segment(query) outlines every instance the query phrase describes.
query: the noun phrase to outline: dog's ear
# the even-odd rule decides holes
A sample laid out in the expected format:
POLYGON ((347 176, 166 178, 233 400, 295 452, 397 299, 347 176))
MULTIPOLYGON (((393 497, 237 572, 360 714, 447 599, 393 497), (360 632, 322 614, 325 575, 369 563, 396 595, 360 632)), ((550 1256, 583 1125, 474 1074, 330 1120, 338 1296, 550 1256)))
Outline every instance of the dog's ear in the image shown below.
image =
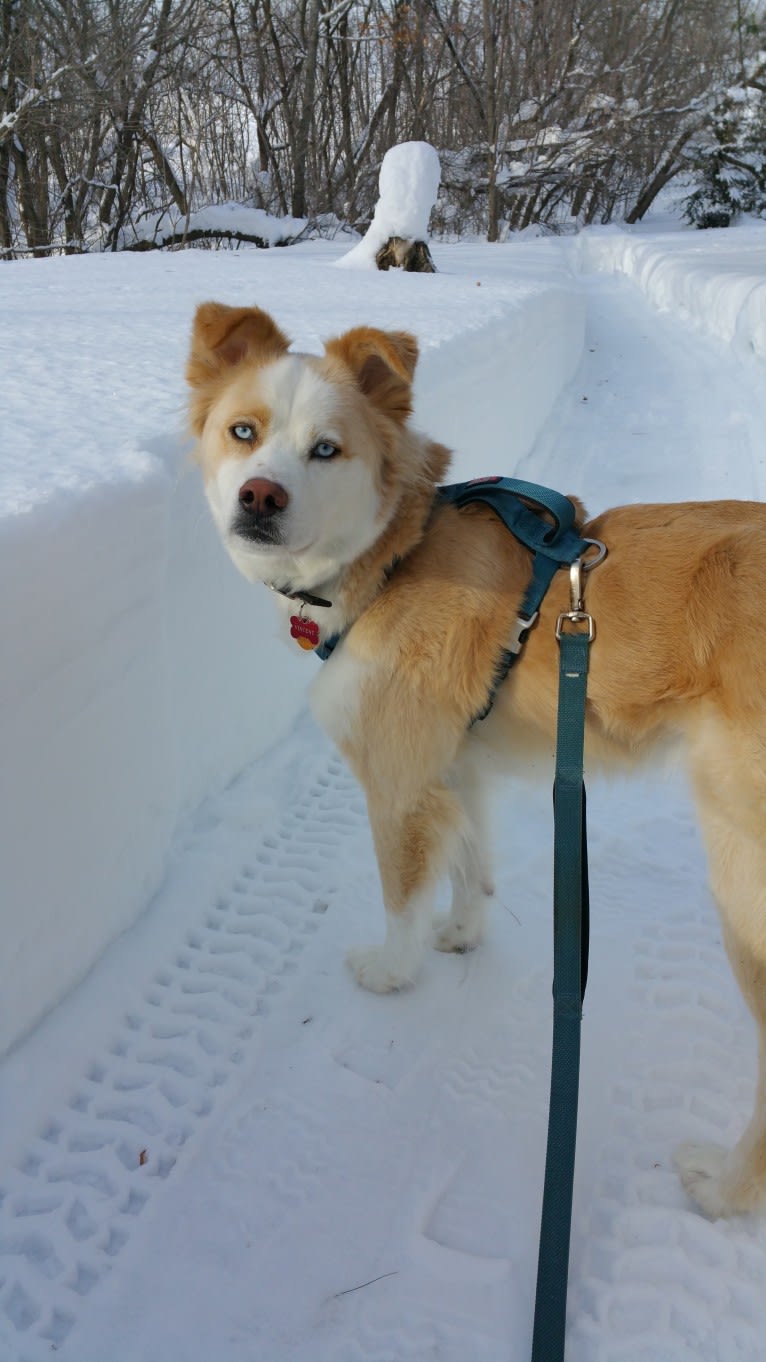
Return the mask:
POLYGON ((418 346, 414 337, 407 332, 385 332, 371 327, 357 327, 328 342, 326 346, 327 355, 338 357, 352 372, 360 389, 379 409, 396 421, 405 422, 412 410, 412 381, 418 356, 418 346))
POLYGON ((197 307, 193 326, 191 352, 187 369, 187 379, 192 386, 197 386, 225 368, 237 364, 248 354, 276 357, 289 349, 289 342, 268 314, 259 308, 232 307, 222 303, 208 302, 197 307))
POLYGON ((267 313, 256 307, 232 307, 222 303, 208 302, 197 307, 193 326, 191 348, 186 370, 187 381, 196 391, 191 403, 191 423, 196 433, 200 434, 212 397, 212 384, 228 370, 247 357, 261 362, 279 357, 288 350, 289 342, 267 313))

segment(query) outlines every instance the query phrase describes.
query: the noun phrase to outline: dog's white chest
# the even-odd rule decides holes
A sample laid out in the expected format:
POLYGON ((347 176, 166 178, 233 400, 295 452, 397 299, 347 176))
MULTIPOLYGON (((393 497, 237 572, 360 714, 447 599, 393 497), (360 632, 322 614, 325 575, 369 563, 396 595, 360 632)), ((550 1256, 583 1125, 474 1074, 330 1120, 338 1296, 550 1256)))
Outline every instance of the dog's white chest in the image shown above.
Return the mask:
POLYGON ((336 744, 340 745, 352 735, 358 723, 362 688, 371 670, 370 664, 354 656, 346 645, 342 645, 322 667, 320 672, 312 684, 309 697, 312 711, 317 722, 336 744))

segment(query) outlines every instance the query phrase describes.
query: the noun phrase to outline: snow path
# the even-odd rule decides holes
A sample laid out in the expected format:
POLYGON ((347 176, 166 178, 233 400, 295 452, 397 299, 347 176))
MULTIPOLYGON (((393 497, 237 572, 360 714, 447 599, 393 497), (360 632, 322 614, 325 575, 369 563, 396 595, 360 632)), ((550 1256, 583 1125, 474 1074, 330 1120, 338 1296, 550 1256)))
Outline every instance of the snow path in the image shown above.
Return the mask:
POLYGON ((729 350, 682 325, 675 317, 653 311, 635 286, 610 277, 587 277, 589 317, 585 357, 570 399, 564 401, 520 469, 522 475, 579 493, 593 515, 617 502, 725 498, 763 498, 766 493, 766 444, 763 433, 766 416, 766 384, 763 366, 753 361, 739 363, 729 350))
MULTIPOLYGON (((383 999, 356 990, 340 962, 345 947, 382 931, 377 879, 361 794, 307 716, 282 746, 200 810, 150 913, 107 954, 89 979, 0 1068, 4 1100, 14 1107, 15 1146, 3 1148, 0 1205, 0 1360, 40 1362, 52 1355, 87 1362, 524 1362, 529 1352, 545 1129, 550 1041, 550 794, 547 786, 510 785, 498 804, 498 898, 488 946, 468 957, 432 956, 417 990, 383 999)), ((752 1028, 724 958, 692 814, 681 779, 656 773, 589 788, 593 937, 585 1027, 570 1299, 569 1362, 763 1362, 766 1333, 766 1226, 751 1218, 711 1224, 691 1210, 671 1167, 671 1149, 683 1137, 732 1142, 749 1112, 755 1068, 752 1028)), ((589 278, 589 335, 582 369, 519 473, 582 494, 593 512, 616 500, 763 495, 763 380, 758 370, 651 310, 631 285, 589 278)))

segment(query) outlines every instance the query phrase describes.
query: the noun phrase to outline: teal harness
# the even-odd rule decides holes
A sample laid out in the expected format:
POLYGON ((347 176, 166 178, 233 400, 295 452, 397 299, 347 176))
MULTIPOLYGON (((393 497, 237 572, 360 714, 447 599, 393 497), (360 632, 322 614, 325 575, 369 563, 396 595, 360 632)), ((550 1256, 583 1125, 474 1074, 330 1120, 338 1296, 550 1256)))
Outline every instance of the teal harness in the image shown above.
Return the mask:
MULTIPOLYGON (((575 507, 568 497, 543 486, 511 478, 491 477, 441 487, 437 494, 437 504, 450 504, 461 508, 476 501, 488 505, 502 521, 511 534, 533 553, 532 576, 520 607, 513 636, 498 662, 485 707, 472 718, 471 724, 486 718, 492 708, 499 689, 521 652, 526 633, 536 622, 543 599, 558 569, 585 558, 595 541, 583 539, 575 528, 575 507), (555 524, 547 523, 539 513, 526 505, 527 500, 551 514, 555 524)), ((589 562, 589 567, 600 561, 600 557, 589 562)))

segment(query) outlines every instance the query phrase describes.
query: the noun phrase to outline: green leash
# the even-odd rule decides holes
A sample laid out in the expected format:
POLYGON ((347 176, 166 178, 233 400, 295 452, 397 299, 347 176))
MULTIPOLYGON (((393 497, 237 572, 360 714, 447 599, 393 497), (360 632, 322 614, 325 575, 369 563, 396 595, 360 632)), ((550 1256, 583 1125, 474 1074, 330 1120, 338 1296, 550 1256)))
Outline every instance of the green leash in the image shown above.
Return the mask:
POLYGON ((531 1362, 564 1362, 567 1290, 578 1102, 581 1017, 587 974, 589 910, 583 755, 586 692, 589 650, 593 637, 593 621, 583 608, 583 574, 603 559, 607 548, 597 541, 583 540, 576 529, 573 503, 549 489, 512 479, 490 478, 440 489, 439 500, 461 506, 480 500, 491 507, 510 531, 533 552, 532 578, 520 608, 516 638, 500 662, 484 708, 471 722, 478 722, 489 714, 500 686, 522 650, 524 637, 537 620, 541 603, 556 571, 565 564, 570 570, 570 610, 559 617, 556 631, 560 652, 556 769, 554 784, 554 1013, 550 1104, 531 1362), (551 514, 554 527, 526 505, 529 500, 551 514), (594 546, 597 557, 584 558, 594 546))
POLYGON ((559 618, 557 631, 560 647, 558 724, 554 797, 554 1022, 549 1117, 533 1336, 532 1362, 564 1362, 567 1287, 577 1120, 582 1005, 587 977, 589 912, 583 752, 586 692, 589 650, 593 635, 592 619, 582 610, 579 563, 572 570, 572 610, 559 618), (567 632, 564 623, 588 625, 588 634, 567 632))

